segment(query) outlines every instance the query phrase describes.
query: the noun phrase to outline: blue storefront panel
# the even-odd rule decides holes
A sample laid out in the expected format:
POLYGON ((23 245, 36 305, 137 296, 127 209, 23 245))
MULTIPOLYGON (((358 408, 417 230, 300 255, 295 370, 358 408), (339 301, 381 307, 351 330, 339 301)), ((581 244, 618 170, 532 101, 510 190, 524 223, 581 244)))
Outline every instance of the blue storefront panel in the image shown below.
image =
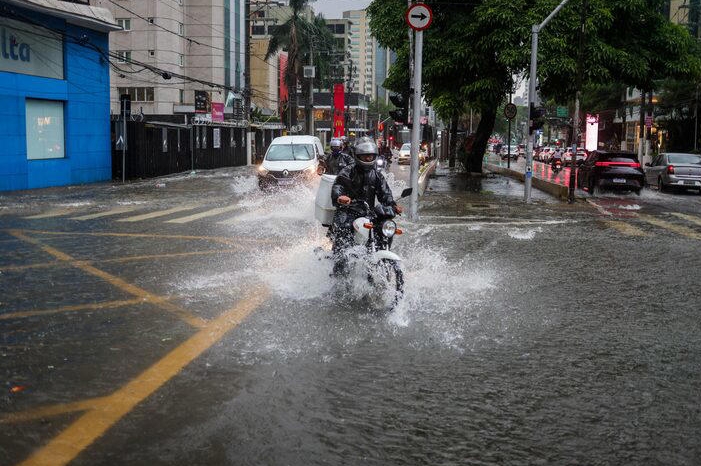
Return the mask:
POLYGON ((0 17, 3 33, 19 37, 18 44, 32 31, 36 31, 36 24, 46 25, 45 33, 56 37, 62 49, 62 58, 44 44, 32 44, 27 38, 26 57, 41 63, 31 65, 43 76, 35 76, 6 70, 20 67, 19 61, 9 62, 0 49, 0 71, 0 172, 0 191, 85 183, 111 179, 111 161, 109 115, 109 65, 107 57, 95 48, 108 52, 108 34, 71 25, 55 18, 34 14, 30 25, 21 20, 30 16, 20 14, 12 18, 0 17), (35 106, 51 106, 53 113, 61 104, 63 109, 63 137, 54 139, 61 142, 47 142, 48 152, 37 155, 35 146, 45 147, 40 144, 32 144, 31 156, 28 152, 28 125, 32 125, 29 137, 36 133, 56 135, 56 128, 60 128, 60 118, 35 117, 33 112, 27 120, 27 100, 35 106), (47 158, 59 154, 63 158, 47 158), (83 38, 83 43, 78 43, 77 38, 83 38))

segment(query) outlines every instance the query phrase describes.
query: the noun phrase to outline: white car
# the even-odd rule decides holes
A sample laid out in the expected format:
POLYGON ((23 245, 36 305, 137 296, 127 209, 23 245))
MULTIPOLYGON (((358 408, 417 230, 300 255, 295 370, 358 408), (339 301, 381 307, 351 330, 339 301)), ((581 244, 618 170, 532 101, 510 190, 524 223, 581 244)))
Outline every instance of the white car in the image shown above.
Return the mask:
POLYGON ((319 138, 312 136, 283 136, 274 139, 268 148, 263 161, 258 169, 259 186, 262 190, 268 187, 293 185, 298 182, 312 179, 316 176, 319 160, 323 153, 323 147, 319 138))
MULTIPOLYGON (((397 160, 398 164, 411 164, 411 143, 404 143, 399 150, 399 154, 397 160)), ((419 156, 419 163, 420 165, 425 163, 426 156, 425 152, 420 151, 419 156)))

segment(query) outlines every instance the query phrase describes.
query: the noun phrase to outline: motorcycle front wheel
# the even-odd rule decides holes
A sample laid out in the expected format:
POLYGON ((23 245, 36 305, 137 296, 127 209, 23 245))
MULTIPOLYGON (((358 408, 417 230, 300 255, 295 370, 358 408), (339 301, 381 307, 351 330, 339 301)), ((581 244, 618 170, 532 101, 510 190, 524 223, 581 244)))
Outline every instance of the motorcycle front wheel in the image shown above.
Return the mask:
POLYGON ((403 273, 400 264, 396 261, 388 259, 382 259, 376 265, 376 273, 370 275, 370 281, 383 292, 385 296, 386 308, 393 309, 399 302, 403 296, 404 288, 404 284, 403 273))

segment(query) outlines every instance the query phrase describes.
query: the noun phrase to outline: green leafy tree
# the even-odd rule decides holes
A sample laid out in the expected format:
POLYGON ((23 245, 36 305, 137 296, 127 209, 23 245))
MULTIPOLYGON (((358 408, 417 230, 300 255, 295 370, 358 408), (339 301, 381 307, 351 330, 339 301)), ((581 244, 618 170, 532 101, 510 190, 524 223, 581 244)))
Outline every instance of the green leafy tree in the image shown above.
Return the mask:
MULTIPOLYGON (((509 89, 512 75, 527 72, 530 60, 530 25, 540 23, 559 2, 555 0, 477 0, 459 4, 437 0, 425 0, 434 11, 434 22, 424 35, 423 93, 427 101, 439 103, 444 108, 472 107, 479 111, 481 118, 466 168, 470 171, 481 171, 482 156, 494 127, 499 106, 509 89)), ((583 84, 602 84, 614 82, 648 91, 654 89, 655 81, 666 76, 689 77, 701 75, 701 63, 695 42, 684 28, 670 23, 661 13, 664 0, 590 0, 587 14, 583 84)), ((581 1, 572 0, 540 34, 538 86, 542 95, 560 102, 569 102, 575 94, 578 65, 578 36, 581 1)), ((408 82, 408 39, 403 19, 407 4, 402 0, 374 0, 369 8, 371 30, 381 44, 398 51, 398 59, 384 86, 396 91, 404 89, 408 82)))

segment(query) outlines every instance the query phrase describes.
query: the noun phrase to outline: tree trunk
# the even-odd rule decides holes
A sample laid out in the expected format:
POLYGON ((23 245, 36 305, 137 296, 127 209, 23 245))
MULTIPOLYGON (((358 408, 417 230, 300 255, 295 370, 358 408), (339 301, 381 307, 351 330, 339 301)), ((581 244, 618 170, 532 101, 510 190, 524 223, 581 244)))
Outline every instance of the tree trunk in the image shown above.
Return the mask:
POLYGON ((498 103, 481 111, 481 117, 477 129, 472 149, 468 154, 466 170, 469 172, 482 173, 482 163, 489 139, 493 131, 496 120, 497 110, 498 103))
POLYGON ((457 140, 457 134, 459 114, 454 114, 451 119, 450 134, 450 142, 449 165, 450 168, 454 168, 456 164, 457 140))

